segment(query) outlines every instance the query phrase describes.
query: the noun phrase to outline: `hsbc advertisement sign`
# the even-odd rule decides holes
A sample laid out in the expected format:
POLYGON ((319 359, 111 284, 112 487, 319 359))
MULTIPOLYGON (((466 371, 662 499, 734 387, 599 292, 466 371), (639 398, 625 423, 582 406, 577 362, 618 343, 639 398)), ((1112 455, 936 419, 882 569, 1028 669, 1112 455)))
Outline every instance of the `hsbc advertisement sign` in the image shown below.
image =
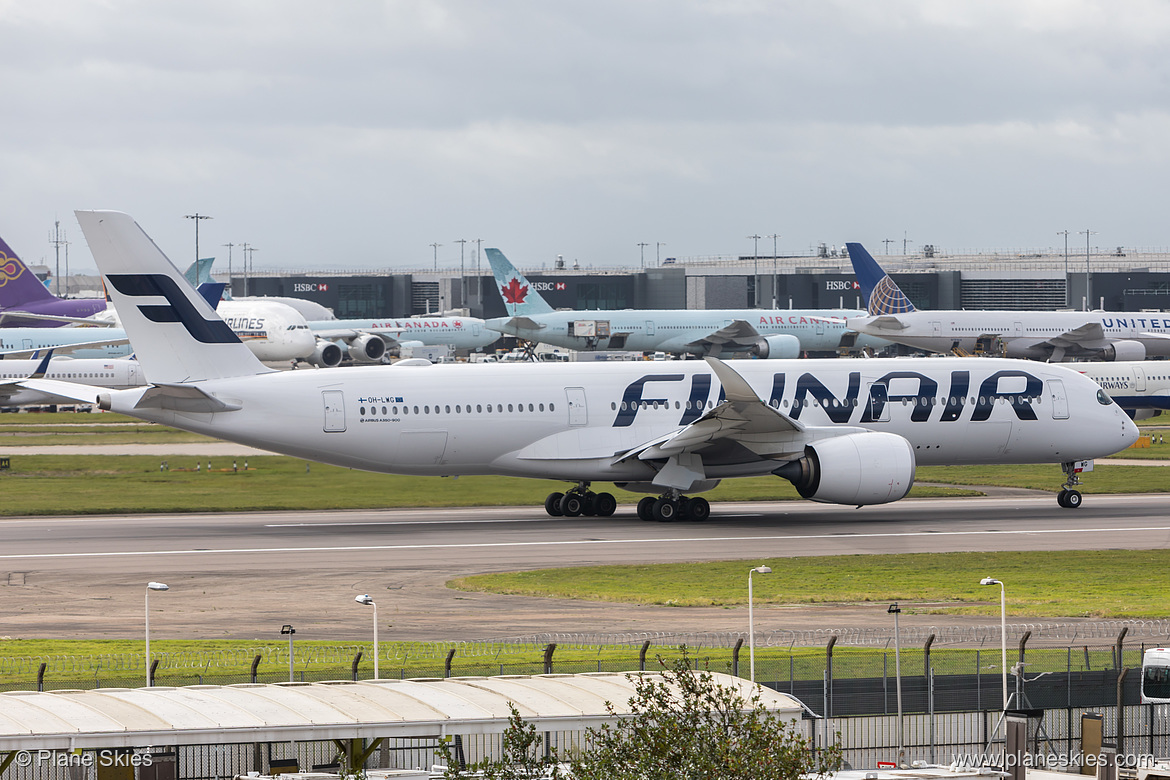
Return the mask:
POLYGON ((567 290, 565 282, 555 281, 534 281, 530 284, 537 292, 550 292, 563 291, 567 290))
POLYGON ((842 292, 860 290, 860 284, 854 280, 835 280, 831 279, 824 281, 825 286, 824 288, 826 292, 842 292))

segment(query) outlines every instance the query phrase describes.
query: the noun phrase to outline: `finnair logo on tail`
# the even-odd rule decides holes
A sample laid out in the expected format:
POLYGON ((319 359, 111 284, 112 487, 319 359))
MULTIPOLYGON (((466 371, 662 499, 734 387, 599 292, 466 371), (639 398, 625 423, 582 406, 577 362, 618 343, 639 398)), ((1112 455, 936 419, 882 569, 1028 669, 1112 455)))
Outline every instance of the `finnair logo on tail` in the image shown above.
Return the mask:
POLYGON ((163 297, 169 304, 141 304, 137 307, 147 319, 156 323, 181 323, 192 337, 202 343, 242 343, 223 320, 207 320, 198 311, 174 280, 164 274, 115 274, 107 277, 108 281, 118 292, 131 297, 163 297))

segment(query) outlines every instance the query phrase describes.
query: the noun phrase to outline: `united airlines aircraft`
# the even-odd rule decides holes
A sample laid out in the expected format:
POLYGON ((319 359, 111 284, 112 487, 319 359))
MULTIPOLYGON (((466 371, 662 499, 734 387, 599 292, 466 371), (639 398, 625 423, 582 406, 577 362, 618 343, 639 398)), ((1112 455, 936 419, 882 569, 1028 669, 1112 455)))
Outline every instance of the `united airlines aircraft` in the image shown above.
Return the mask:
POLYGON ((511 316, 487 320, 488 327, 526 341, 585 351, 612 350, 700 355, 748 354, 763 358, 795 358, 806 352, 835 352, 843 349, 880 348, 890 346, 888 341, 859 335, 847 326, 846 317, 863 313, 855 310, 775 310, 753 309, 710 310, 596 310, 554 311, 529 282, 497 248, 485 249, 500 293, 511 316))
POLYGON ((101 408, 297 457, 371 471, 423 475, 491 474, 566 480, 573 487, 549 496, 545 506, 550 515, 611 515, 618 505, 612 493, 591 491, 592 482, 612 482, 627 490, 646 493, 637 512, 644 519, 705 518, 711 509, 704 498, 684 495, 709 490, 725 478, 774 475, 790 480, 806 499, 857 506, 895 501, 907 495, 918 464, 1061 463, 1069 476, 1058 500, 1067 507, 1080 505, 1075 463, 1120 451, 1137 439, 1137 427, 1097 384, 1064 367, 995 359, 885 359, 655 363, 475 365, 358 366, 344 372, 275 372, 262 366, 127 214, 84 210, 76 215, 149 380, 146 388, 110 391, 33 378, 22 385, 98 404, 101 408))
POLYGON ((74 359, 67 357, 53 357, 51 352, 42 358, 9 360, 0 362, 0 406, 9 407, 60 403, 60 397, 20 386, 19 382, 34 378, 44 378, 65 382, 115 389, 124 389, 143 386, 146 381, 138 361, 124 358, 104 359, 74 359))
POLYGON ((849 316, 849 326, 863 333, 932 352, 1002 352, 1005 356, 1046 360, 1057 362, 1078 357, 1099 360, 1141 360, 1151 356, 1170 356, 1170 312, 1140 313, 945 310, 919 311, 860 243, 847 243, 848 252, 867 302, 868 316, 849 316))

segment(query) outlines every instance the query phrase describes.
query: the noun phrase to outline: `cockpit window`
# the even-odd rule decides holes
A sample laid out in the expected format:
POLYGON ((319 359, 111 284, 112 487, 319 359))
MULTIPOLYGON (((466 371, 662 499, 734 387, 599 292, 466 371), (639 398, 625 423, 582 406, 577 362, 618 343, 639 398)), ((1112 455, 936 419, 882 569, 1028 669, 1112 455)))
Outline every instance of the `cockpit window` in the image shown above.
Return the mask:
POLYGON ((1111 399, 1103 389, 1098 389, 1097 394, 1097 399, 1100 404, 1105 405, 1109 405, 1113 403, 1112 399, 1111 399))

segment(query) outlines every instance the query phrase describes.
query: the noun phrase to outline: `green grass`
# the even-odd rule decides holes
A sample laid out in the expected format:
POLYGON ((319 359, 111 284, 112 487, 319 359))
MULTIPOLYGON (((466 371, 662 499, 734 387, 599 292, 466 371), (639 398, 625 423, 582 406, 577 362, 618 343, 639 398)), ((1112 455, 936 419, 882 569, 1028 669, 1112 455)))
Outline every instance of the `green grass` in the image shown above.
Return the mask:
POLYGON ((1166 615, 1165 594, 1170 591, 1170 550, 1136 551, 1105 550, 1053 552, 962 552, 938 554, 870 555, 747 560, 730 562, 580 567, 480 575, 452 580, 448 586, 468 591, 672 606, 743 606, 746 601, 746 578, 749 567, 771 565, 773 574, 753 576, 755 604, 787 605, 902 601, 904 612, 999 616, 998 588, 979 586, 980 579, 990 575, 1010 583, 1007 608, 1014 617, 1162 618, 1166 615))

